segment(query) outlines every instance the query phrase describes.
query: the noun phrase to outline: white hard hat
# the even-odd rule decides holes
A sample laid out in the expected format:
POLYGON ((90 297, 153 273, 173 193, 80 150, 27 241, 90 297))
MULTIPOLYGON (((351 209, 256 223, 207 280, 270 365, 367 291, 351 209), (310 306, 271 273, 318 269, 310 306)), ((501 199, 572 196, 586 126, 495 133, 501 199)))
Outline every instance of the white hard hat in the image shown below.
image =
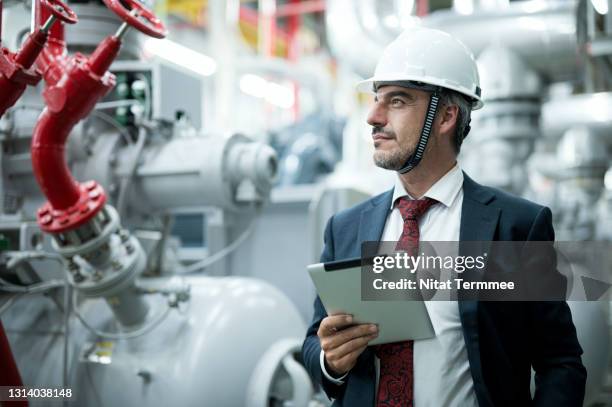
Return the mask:
POLYGON ((478 70, 475 60, 471 52, 464 44, 447 33, 439 30, 418 26, 407 29, 396 39, 386 47, 376 67, 374 76, 361 82, 357 85, 359 90, 369 92, 375 90, 375 84, 382 82, 393 82, 410 81, 436 86, 453 90, 466 96, 472 101, 472 109, 476 110, 483 106, 481 95, 478 70))

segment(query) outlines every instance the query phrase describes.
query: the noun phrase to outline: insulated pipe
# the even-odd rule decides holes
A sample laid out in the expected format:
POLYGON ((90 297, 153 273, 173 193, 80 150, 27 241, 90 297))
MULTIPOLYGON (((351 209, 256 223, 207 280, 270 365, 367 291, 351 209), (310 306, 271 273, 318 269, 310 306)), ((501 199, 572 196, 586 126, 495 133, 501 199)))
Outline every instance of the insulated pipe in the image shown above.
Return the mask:
POLYGON ((503 46, 516 53, 524 61, 547 79, 553 81, 573 78, 578 68, 579 59, 577 52, 578 47, 576 38, 575 7, 574 2, 553 1, 546 3, 539 3, 532 1, 517 1, 500 10, 479 10, 469 15, 462 15, 455 12, 446 10, 433 13, 423 20, 423 25, 445 31, 462 41, 476 56, 492 44, 503 46))

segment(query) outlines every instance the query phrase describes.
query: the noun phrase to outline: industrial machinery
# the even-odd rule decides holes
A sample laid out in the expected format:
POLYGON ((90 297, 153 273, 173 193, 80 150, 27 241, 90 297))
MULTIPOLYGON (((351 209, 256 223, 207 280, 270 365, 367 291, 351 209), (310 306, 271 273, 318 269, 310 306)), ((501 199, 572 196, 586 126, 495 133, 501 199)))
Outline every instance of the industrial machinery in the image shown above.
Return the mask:
MULTIPOLYGON (((274 150, 241 134, 211 134, 190 124, 201 123, 203 78, 156 59, 141 59, 139 51, 147 37, 162 38, 166 33, 163 23, 138 0, 74 3, 70 8, 58 0, 32 1, 33 30, 16 55, 3 48, 0 63, 0 92, 3 117, 0 122, 2 170, 0 224, 4 248, 0 256, 0 313, 24 386, 72 388, 74 405, 101 406, 119 405, 260 406, 286 402, 305 407, 315 399, 309 377, 296 359, 305 329, 304 321, 289 299, 274 286, 253 278, 223 276, 225 257, 248 236, 251 224, 268 197, 277 171, 274 150), (201 211, 204 207, 211 234, 204 257, 190 264, 183 263, 171 236, 172 220, 183 211, 201 211), (25 85, 35 85, 42 77, 45 86, 25 90, 25 85)), ((8 42, 19 43, 29 12, 20 2, 4 10, 5 23, 10 18, 8 42)), ((16 368, 7 379, 3 368, 2 384, 21 384, 16 368)), ((0 357, 10 362, 7 343, 0 334, 0 357)), ((46 405, 42 399, 30 401, 30 405, 46 405)))

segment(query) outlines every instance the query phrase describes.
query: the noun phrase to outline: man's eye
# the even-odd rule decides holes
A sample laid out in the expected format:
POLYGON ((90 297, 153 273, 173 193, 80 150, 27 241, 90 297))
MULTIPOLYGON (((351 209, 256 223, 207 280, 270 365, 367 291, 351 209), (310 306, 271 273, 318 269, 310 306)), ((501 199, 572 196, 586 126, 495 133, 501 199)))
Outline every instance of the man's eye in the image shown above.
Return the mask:
POLYGON ((398 98, 393 98, 392 100, 391 98, 390 104, 393 106, 401 106, 405 103, 404 102, 402 99, 398 98))

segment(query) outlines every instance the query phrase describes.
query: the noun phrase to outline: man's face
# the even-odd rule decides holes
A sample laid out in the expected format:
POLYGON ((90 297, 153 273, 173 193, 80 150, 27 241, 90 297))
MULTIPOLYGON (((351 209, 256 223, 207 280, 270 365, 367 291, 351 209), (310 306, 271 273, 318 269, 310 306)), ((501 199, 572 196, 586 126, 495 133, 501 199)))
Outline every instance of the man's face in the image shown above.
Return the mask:
POLYGON ((376 93, 375 101, 369 113, 367 121, 372 127, 372 134, 375 150, 373 159, 376 165, 385 169, 396 170, 400 169, 416 148, 419 139, 430 97, 429 92, 408 88, 390 85, 379 87, 376 93))

